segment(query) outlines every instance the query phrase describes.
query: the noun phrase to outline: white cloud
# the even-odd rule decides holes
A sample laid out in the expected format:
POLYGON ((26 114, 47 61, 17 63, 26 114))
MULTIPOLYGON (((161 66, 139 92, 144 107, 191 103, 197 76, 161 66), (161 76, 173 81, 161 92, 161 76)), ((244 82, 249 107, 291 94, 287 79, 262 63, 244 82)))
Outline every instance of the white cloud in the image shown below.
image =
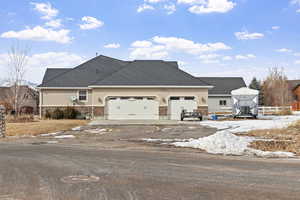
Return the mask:
MULTIPOLYGON (((291 0, 290 3, 295 5, 300 6, 300 0, 291 0)), ((300 13, 300 9, 299 9, 295 11, 298 13, 300 13)))
MULTIPOLYGON (((57 68, 74 67, 82 63, 87 59, 84 57, 73 53, 67 52, 45 52, 47 53, 42 53, 30 55, 28 58, 27 71, 25 75, 25 79, 35 83, 40 83, 43 77, 46 68, 57 68)), ((6 71, 4 70, 8 69, 6 68, 8 60, 8 55, 6 54, 0 54, 0 70, 6 71)), ((4 77, 5 73, 4 73, 0 75, 0 78, 6 78, 8 77, 4 77)))
POLYGON ((224 56, 222 59, 225 61, 229 61, 233 59, 231 56, 224 56))
POLYGON ((264 37, 264 34, 260 33, 250 33, 247 31, 243 31, 245 32, 236 32, 235 35, 238 40, 249 40, 260 39, 264 37))
POLYGON ((103 23, 102 21, 97 19, 97 18, 89 16, 83 16, 81 20, 85 23, 80 25, 80 29, 85 30, 95 29, 103 26, 104 25, 104 21, 103 23))
MULTIPOLYGON (((143 47, 133 48, 130 54, 130 58, 135 59, 161 59, 166 58, 169 54, 166 50, 164 46, 160 45, 150 45, 152 46, 147 46, 143 47)), ((134 44, 131 45, 134 46, 134 44)))
POLYGON ((57 30, 57 31, 50 29, 45 28, 40 26, 37 26, 33 28, 32 29, 28 27, 24 30, 18 31, 9 31, 1 34, 2 39, 3 38, 14 38, 24 40, 43 41, 52 41, 60 43, 69 43, 72 39, 69 35, 70 30, 66 29, 57 30))
POLYGON ((120 48, 120 44, 116 43, 110 43, 112 44, 108 44, 103 47, 106 48, 112 48, 113 49, 120 48))
POLYGON ((207 60, 202 60, 202 63, 207 64, 217 64, 221 62, 219 60, 209 59, 207 60))
POLYGON ((180 1, 183 2, 188 2, 192 3, 192 4, 198 3, 201 5, 194 5, 191 7, 189 9, 190 12, 195 14, 199 14, 218 13, 224 13, 228 12, 233 9, 236 5, 237 4, 229 0, 208 0, 204 2, 196 2, 196 1, 193 3, 193 1, 180 1))
POLYGON ((164 5, 164 9, 168 10, 167 11, 168 16, 169 15, 173 14, 176 10, 176 6, 173 4, 169 4, 171 5, 164 5))
POLYGON ((145 2, 152 3, 158 3, 163 2, 168 0, 144 0, 145 2))
POLYGON ((159 44, 164 45, 167 50, 171 50, 184 52, 190 54, 196 55, 205 52, 213 52, 221 50, 227 50, 232 48, 228 46, 221 42, 215 43, 209 43, 205 44, 197 43, 193 41, 182 38, 172 37, 164 37, 156 36, 152 38, 153 41, 159 44))
POLYGON ((165 37, 155 36, 149 41, 146 40, 142 41, 136 41, 131 44, 132 48, 131 49, 130 57, 133 58, 147 59, 152 58, 161 59, 169 56, 171 52, 178 53, 184 53, 197 56, 204 58, 205 57, 213 57, 213 54, 209 55, 201 55, 204 53, 216 52, 216 51, 232 49, 230 47, 221 42, 217 43, 209 43, 205 44, 197 43, 193 41, 182 38, 172 37, 165 37))
POLYGON ((272 30, 279 30, 280 28, 280 26, 272 26, 272 30))
POLYGON ((300 60, 296 60, 294 63, 294 64, 299 65, 300 65, 300 60))
POLYGON ((234 57, 238 60, 246 60, 256 58, 256 56, 252 54, 249 54, 245 55, 237 55, 234 57))
POLYGON ((46 26, 54 28, 58 28, 61 27, 62 23, 61 25, 61 20, 59 19, 54 19, 56 20, 52 20, 45 23, 46 26))
POLYGON ((297 52, 293 54, 294 56, 299 57, 300 57, 300 53, 298 52, 297 52))
POLYGON ((132 47, 148 47, 152 46, 152 42, 151 42, 144 40, 142 41, 136 41, 131 44, 132 47))
POLYGON ((291 4, 298 4, 300 7, 300 0, 291 0, 291 4))
POLYGON ((220 55, 216 54, 203 54, 205 55, 200 55, 199 59, 200 58, 202 60, 209 60, 214 59, 220 57, 220 55))
POLYGON ((206 4, 206 0, 177 0, 177 3, 180 4, 187 4, 191 5, 200 4, 206 4))
POLYGON ((290 49, 284 48, 280 48, 282 49, 278 49, 276 50, 277 52, 286 53, 292 52, 292 50, 290 49))
POLYGON ((140 5, 137 9, 137 12, 140 13, 146 10, 154 10, 154 7, 150 5, 146 4, 142 4, 144 5, 140 5))
POLYGON ((39 12, 39 13, 43 15, 41 18, 47 20, 49 20, 57 16, 59 12, 57 9, 53 8, 51 4, 49 2, 45 3, 39 3, 31 2, 32 6, 33 4, 35 8, 34 9, 39 12))

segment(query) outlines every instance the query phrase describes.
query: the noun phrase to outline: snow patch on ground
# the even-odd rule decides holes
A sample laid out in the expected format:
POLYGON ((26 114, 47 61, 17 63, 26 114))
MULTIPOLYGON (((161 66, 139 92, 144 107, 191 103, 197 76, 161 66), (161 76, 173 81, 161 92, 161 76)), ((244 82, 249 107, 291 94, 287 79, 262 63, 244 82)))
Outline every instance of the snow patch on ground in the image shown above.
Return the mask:
POLYGON ((80 126, 76 127, 75 127, 70 130, 74 131, 80 131, 82 127, 80 126))
POLYGON ((40 136, 44 137, 53 136, 60 134, 62 132, 55 132, 53 133, 41 134, 40 136))
POLYGON ((264 151, 253 149, 249 147, 250 143, 256 140, 260 140, 253 137, 243 136, 238 136, 234 133, 242 133, 248 132, 254 130, 263 129, 284 128, 288 126, 296 121, 300 120, 300 116, 268 116, 270 117, 265 117, 258 120, 251 120, 229 121, 209 121, 201 122, 201 125, 217 128, 219 130, 214 134, 207 137, 196 139, 151 139, 143 138, 142 141, 151 142, 162 142, 170 144, 179 147, 184 147, 202 149, 212 154, 237 155, 254 155, 259 157, 282 158, 287 158, 296 156, 294 153, 286 152, 272 152, 264 151))
POLYGON ((166 143, 177 142, 187 142, 192 140, 194 139, 159 139, 145 138, 141 138, 143 139, 139 139, 139 141, 150 142, 162 142, 166 143))
POLYGON ((53 138, 60 139, 71 139, 76 137, 73 135, 58 135, 60 136, 56 136, 53 138))
POLYGON ((201 125, 203 125, 219 129, 216 133, 210 136, 202 138, 196 139, 191 140, 186 142, 176 142, 172 144, 178 147, 186 147, 203 149, 209 153, 215 154, 234 155, 254 155, 260 157, 282 157, 284 158, 289 157, 293 157, 296 155, 294 153, 286 152, 270 152, 253 149, 248 147, 250 143, 257 139, 253 137, 239 136, 234 135, 234 133, 248 132, 252 130, 264 129, 283 128, 287 127, 294 122, 300 120, 300 116, 275 116, 269 117, 262 120, 252 120, 230 121, 211 121, 201 122, 201 125))
POLYGON ((109 130, 105 129, 88 129, 90 130, 86 130, 84 131, 90 133, 95 134, 104 134, 109 130))
POLYGON ((225 130, 226 131, 220 131, 210 136, 202 138, 196 139, 191 139, 186 142, 176 142, 171 144, 178 147, 186 147, 193 148, 202 149, 212 154, 235 155, 254 155, 260 157, 279 158, 283 158, 294 157, 295 155, 294 153, 286 152, 272 152, 264 151, 253 149, 248 147, 250 143, 256 140, 254 137, 241 136, 237 136, 225 130))
POLYGON ((277 129, 284 128, 288 126, 294 122, 298 120, 300 120, 300 116, 296 116, 292 115, 293 116, 274 116, 264 117, 259 120, 253 120, 221 121, 205 121, 200 123, 201 125, 219 129, 219 130, 228 129, 229 132, 234 133, 239 133, 248 132, 253 130, 264 129, 277 129))
POLYGON ((47 141, 47 144, 57 144, 59 142, 57 141, 47 141))
POLYGON ((230 155, 243 155, 249 144, 251 142, 255 139, 254 138, 248 137, 240 137, 233 134, 227 131, 219 131, 217 133, 207 137, 196 139, 191 140, 187 142, 176 142, 172 144, 178 147, 188 147, 201 149, 205 150, 209 153, 221 154, 230 155))

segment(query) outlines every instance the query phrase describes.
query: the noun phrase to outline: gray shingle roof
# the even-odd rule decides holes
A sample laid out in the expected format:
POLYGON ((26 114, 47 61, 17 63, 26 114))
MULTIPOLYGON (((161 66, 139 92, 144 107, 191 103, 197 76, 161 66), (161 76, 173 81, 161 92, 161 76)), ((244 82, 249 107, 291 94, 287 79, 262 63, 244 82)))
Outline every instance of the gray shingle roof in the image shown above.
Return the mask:
POLYGON ((130 63, 125 67, 110 76, 103 79, 95 83, 95 85, 146 85, 144 86, 153 85, 162 85, 175 86, 173 85, 180 86, 206 86, 210 85, 206 83, 179 69, 177 63, 170 63, 162 61, 148 61, 150 60, 144 61, 140 60, 136 61, 130 63))
POLYGON ((45 73, 42 83, 45 83, 49 81, 57 76, 70 70, 72 69, 70 68, 48 68, 45 73))
POLYGON ((48 69, 45 74, 42 84, 38 87, 87 87, 92 85, 96 86, 119 85, 143 85, 147 86, 152 85, 157 86, 157 85, 180 86, 208 86, 210 85, 179 69, 177 62, 169 61, 167 62, 159 60, 141 60, 128 62, 115 59, 104 56, 98 56, 72 69, 48 69))
POLYGON ((230 95, 232 90, 234 90, 242 87, 246 87, 246 83, 244 81, 242 77, 197 77, 201 80, 209 84, 214 86, 215 87, 209 90, 209 95, 230 95))
POLYGON ((47 77, 47 72, 45 75, 44 80, 48 80, 44 82, 38 87, 88 87, 89 85, 97 80, 100 80, 108 76, 117 71, 127 64, 127 62, 115 59, 100 55, 100 56, 94 58, 72 69, 67 70, 59 75, 52 78, 47 77))
POLYGON ((300 80, 288 80, 289 89, 292 90, 296 89, 300 84, 300 80))

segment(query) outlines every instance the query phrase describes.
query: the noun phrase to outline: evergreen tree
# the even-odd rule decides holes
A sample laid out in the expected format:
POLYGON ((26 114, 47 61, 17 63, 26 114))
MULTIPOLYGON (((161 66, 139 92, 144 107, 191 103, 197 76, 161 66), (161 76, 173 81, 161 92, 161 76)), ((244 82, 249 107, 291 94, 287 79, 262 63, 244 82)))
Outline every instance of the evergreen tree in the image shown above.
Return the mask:
POLYGON ((264 105, 264 97, 262 88, 261 84, 262 83, 255 78, 257 77, 254 77, 249 85, 250 90, 251 89, 258 90, 260 92, 259 95, 259 105, 264 105))

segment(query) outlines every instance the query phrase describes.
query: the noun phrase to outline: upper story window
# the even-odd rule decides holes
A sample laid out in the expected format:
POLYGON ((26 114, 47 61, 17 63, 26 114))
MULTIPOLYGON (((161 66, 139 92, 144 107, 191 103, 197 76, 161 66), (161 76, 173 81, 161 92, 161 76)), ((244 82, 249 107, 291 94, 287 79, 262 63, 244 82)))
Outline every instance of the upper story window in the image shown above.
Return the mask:
POLYGON ((228 105, 227 104, 227 101, 225 100, 220 100, 219 103, 219 105, 224 106, 228 105))
POLYGON ((87 90, 80 90, 78 93, 78 97, 79 101, 87 101, 87 90))

